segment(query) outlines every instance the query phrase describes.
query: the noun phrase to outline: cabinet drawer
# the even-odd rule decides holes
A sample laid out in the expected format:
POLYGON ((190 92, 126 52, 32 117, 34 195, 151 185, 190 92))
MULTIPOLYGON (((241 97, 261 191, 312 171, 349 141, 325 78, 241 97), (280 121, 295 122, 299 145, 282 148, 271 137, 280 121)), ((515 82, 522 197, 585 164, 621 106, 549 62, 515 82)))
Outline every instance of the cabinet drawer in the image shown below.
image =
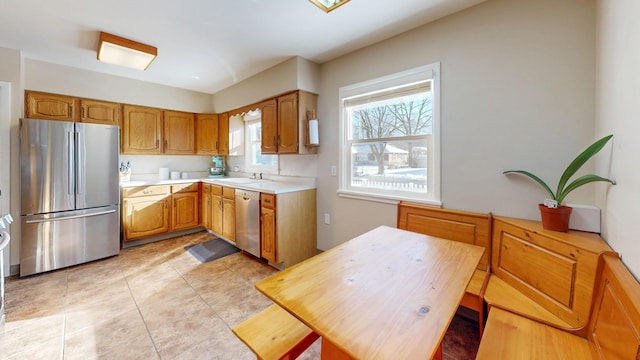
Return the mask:
POLYGON ((123 188, 123 198, 134 197, 148 196, 159 195, 170 195, 170 189, 168 185, 154 185, 150 186, 140 186, 123 188))
POLYGON ((223 187, 223 197, 227 199, 232 199, 232 201, 235 197, 235 188, 227 187, 223 187))
POLYGON ((198 190, 198 183, 183 183, 181 184, 177 184, 171 185, 171 192, 174 193, 193 192, 197 192, 198 190))
POLYGON ((211 185, 211 194, 214 195, 222 195, 222 186, 216 185, 211 185))
POLYGON ((274 194, 267 194, 263 193, 262 195, 261 193, 261 206, 265 208, 274 209, 275 209, 276 205, 276 198, 274 194))

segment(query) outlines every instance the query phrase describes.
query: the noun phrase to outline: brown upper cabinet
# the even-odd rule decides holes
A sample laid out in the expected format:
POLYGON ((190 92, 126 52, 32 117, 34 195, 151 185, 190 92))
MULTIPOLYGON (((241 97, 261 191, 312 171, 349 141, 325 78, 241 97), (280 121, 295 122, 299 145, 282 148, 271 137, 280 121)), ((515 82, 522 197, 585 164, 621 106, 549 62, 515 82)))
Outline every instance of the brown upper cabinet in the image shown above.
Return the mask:
POLYGON ((49 120, 72 121, 113 125, 120 125, 121 111, 121 106, 119 103, 79 98, 69 96, 30 91, 25 91, 25 117, 28 118, 49 120))
POLYGON ((304 146, 307 142, 308 132, 306 112, 317 109, 317 95, 302 91, 295 91, 261 103, 260 106, 262 113, 262 153, 267 154, 312 154, 317 153, 317 148, 304 146))
POLYGON ((229 155, 229 113, 221 113, 218 118, 219 124, 219 136, 220 146, 219 150, 218 155, 229 155))
POLYGON ((228 113, 224 113, 220 114, 196 114, 196 154, 207 155, 228 155, 229 151, 228 139, 229 135, 229 120, 228 113))
POLYGON ((164 154, 191 155, 195 154, 195 115, 192 113, 164 110, 164 154))
POLYGON ((161 143, 162 137, 162 110, 155 108, 144 107, 132 105, 123 105, 123 118, 121 136, 121 140, 122 154, 162 154, 162 149, 161 143))
POLYGON ((277 99, 271 99, 260 104, 262 133, 261 138, 261 152, 264 154, 274 154, 278 152, 278 130, 277 107, 277 99))
POLYGON ((103 124, 110 125, 120 125, 121 111, 121 104, 110 102, 85 99, 79 99, 80 105, 80 121, 82 122, 103 124))
POLYGON ((219 139, 218 120, 218 114, 196 114, 196 153, 204 155, 217 155, 220 147, 219 139))
POLYGON ((195 117, 193 113, 174 111, 165 111, 161 109, 131 105, 124 105, 121 138, 122 154, 174 154, 191 155, 195 154, 195 117))
POLYGON ((75 97, 30 91, 25 91, 25 117, 27 118, 51 120, 70 121, 76 121, 76 112, 75 114, 77 100, 75 97))

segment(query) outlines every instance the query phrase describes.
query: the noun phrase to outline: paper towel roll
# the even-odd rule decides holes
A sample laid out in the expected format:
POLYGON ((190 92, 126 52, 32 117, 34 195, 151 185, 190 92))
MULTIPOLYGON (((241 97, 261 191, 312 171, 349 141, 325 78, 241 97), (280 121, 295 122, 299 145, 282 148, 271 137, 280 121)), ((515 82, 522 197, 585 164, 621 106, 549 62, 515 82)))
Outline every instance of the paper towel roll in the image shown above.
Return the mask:
POLYGON ((309 145, 319 145, 319 137, 318 120, 316 119, 311 119, 308 124, 309 128, 309 145))
POLYGON ((180 177, 181 173, 178 171, 172 171, 171 174, 171 179, 174 180, 180 179, 180 177))
POLYGON ((162 180, 168 180, 169 178, 169 168, 159 168, 159 179, 162 180))

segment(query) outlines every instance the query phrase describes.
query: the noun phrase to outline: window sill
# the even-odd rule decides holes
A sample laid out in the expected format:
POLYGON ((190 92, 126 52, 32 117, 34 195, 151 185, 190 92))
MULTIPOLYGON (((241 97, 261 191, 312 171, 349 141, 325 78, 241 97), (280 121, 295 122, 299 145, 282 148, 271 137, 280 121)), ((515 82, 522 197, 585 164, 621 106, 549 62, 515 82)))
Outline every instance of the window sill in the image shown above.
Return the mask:
POLYGON ((397 205, 401 201, 415 203, 429 206, 438 207, 442 207, 442 202, 434 200, 419 199, 408 197, 404 197, 396 195, 380 195, 343 189, 337 191, 338 196, 342 198, 346 198, 360 200, 383 203, 397 205))

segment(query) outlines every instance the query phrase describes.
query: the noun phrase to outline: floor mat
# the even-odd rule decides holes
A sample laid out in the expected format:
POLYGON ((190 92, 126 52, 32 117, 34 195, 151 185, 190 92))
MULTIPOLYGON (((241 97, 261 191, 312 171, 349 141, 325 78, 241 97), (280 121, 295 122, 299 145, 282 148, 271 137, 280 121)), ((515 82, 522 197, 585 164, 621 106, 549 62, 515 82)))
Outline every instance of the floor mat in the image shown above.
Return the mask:
POLYGON ((235 253, 240 251, 240 250, 226 241, 218 238, 198 244, 186 247, 185 248, 188 252, 201 262, 203 263, 218 259, 235 253))

